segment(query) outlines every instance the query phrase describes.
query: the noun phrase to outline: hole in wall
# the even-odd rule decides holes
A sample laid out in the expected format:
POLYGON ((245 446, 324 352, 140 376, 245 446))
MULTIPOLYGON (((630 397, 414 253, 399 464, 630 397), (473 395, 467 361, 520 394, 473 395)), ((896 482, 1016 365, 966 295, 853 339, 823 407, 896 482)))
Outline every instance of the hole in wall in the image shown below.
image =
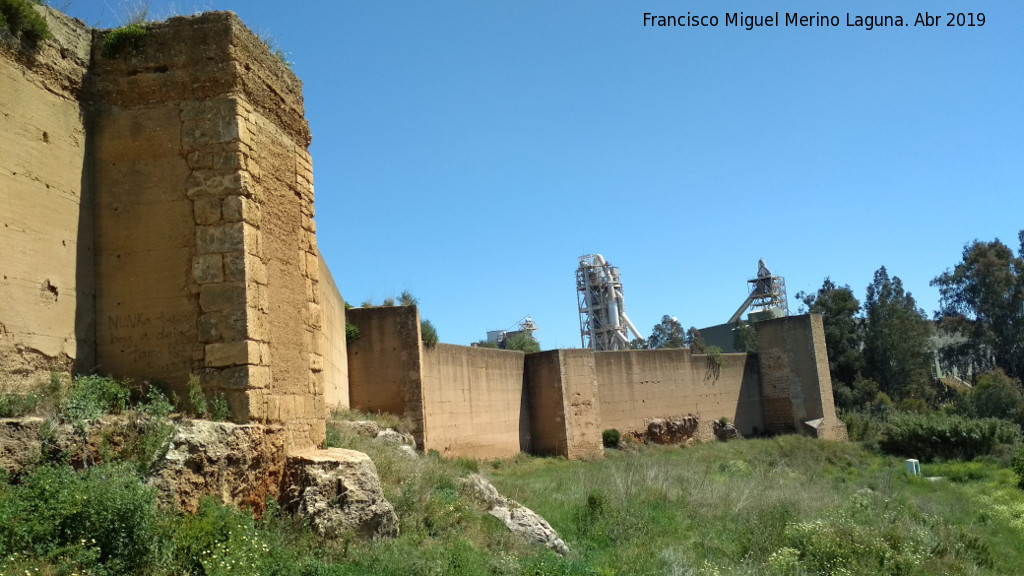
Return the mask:
POLYGON ((44 143, 49 143, 49 137, 48 132, 44 131, 42 133, 42 139, 44 143))

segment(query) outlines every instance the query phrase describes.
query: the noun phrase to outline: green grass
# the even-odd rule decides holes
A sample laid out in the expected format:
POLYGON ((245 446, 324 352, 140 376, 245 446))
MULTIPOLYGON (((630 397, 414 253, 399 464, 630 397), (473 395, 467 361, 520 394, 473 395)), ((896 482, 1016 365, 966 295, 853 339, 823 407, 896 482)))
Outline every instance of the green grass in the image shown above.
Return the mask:
POLYGON ((1015 574, 1024 563, 1024 552, 1018 544, 1024 533, 1024 493, 1014 487, 1016 479, 1011 471, 989 462, 951 463, 924 466, 925 475, 950 475, 950 480, 934 482, 905 476, 901 459, 873 455, 856 444, 840 444, 789 436, 770 439, 700 445, 687 449, 650 446, 627 451, 608 451, 604 463, 583 463, 538 459, 503 465, 488 472, 501 492, 542 514, 589 566, 626 574, 1015 574))
MULTIPOLYGON (((834 443, 793 436, 698 445, 688 448, 625 444, 621 450, 608 450, 604 461, 582 462, 524 456, 487 462, 440 458, 435 453, 415 458, 334 425, 337 420, 377 419, 376 415, 339 411, 329 423, 330 445, 363 451, 375 461, 385 494, 400 518, 401 534, 394 540, 366 541, 350 536, 327 542, 271 503, 262 519, 207 499, 194 517, 158 509, 154 493, 140 484, 140 467, 105 463, 77 473, 67 468, 40 468, 17 483, 0 480, 0 573, 102 574, 423 575, 607 575, 1016 574, 1024 563, 1024 491, 1016 488, 1017 476, 996 457, 922 465, 924 475, 945 477, 937 482, 905 475, 902 458, 877 455, 854 443, 834 443), (571 548, 568 559, 520 541, 489 515, 460 479, 475 470, 491 478, 501 492, 544 516, 571 548)), ((382 426, 408 426, 395 417, 383 417, 382 426)))

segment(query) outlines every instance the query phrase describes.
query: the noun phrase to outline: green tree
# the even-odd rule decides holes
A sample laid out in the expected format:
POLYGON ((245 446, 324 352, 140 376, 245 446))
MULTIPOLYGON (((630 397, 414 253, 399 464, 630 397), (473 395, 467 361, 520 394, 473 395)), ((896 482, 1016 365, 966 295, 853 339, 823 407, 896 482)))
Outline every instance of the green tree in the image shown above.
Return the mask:
POLYGON ((969 416, 984 418, 992 417, 1005 419, 1024 425, 1024 394, 1022 394, 1020 382, 1009 377, 1001 370, 997 368, 991 371, 978 375, 975 385, 964 399, 964 410, 969 416))
POLYGON ((931 284, 940 288, 940 309, 936 315, 943 330, 967 336, 967 343, 948 349, 949 358, 961 367, 977 373, 991 367, 990 350, 994 352, 994 363, 1011 377, 1024 378, 1024 229, 1018 233, 1020 247, 1016 257, 1011 249, 997 239, 991 242, 974 241, 964 247, 962 261, 933 280, 931 284))
POLYGON ((861 307, 853 292, 848 285, 838 287, 830 278, 826 277, 821 288, 816 293, 810 294, 801 292, 796 295, 808 312, 821 315, 825 334, 825 339, 831 377, 834 385, 838 384, 851 388, 864 367, 864 358, 861 350, 863 342, 862 324, 857 317, 861 307))
POLYGON ((736 352, 757 354, 758 350, 758 345, 756 332, 750 324, 740 321, 733 331, 733 345, 736 352))
POLYGON ((664 315, 660 323, 654 326, 651 335, 647 341, 647 345, 649 349, 659 349, 682 348, 686 347, 685 331, 678 319, 664 315))
POLYGON ((515 350, 527 353, 534 353, 540 351, 540 344, 533 336, 524 332, 519 332, 505 339, 505 350, 515 350))
POLYGON ((706 351, 706 344, 700 332, 696 328, 691 326, 686 332, 685 337, 686 344, 690 349, 693 354, 704 354, 706 351))
POLYGON ((904 291, 901 280, 897 276, 890 277, 884 266, 875 272, 873 283, 868 286, 864 307, 867 319, 864 343, 865 376, 878 382, 881 390, 894 399, 915 398, 929 399, 933 393, 930 383, 930 369, 931 353, 928 342, 933 329, 910 293, 904 291))

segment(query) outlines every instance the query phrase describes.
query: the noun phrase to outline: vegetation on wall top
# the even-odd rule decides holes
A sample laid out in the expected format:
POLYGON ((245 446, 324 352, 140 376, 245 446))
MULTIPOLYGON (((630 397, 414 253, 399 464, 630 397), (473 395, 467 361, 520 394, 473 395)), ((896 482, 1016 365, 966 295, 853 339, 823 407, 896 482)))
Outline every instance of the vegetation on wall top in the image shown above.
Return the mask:
POLYGON ((111 31, 104 37, 102 50, 102 54, 105 58, 112 59, 117 57, 127 50, 132 55, 137 54, 141 48, 143 39, 146 33, 146 29, 144 25, 140 23, 133 23, 111 31))
POLYGON ((23 44, 32 49, 36 48, 40 41, 51 37, 45 18, 33 8, 33 4, 41 4, 41 2, 31 2, 27 0, 0 0, 0 28, 5 28, 15 37, 20 39, 23 44))

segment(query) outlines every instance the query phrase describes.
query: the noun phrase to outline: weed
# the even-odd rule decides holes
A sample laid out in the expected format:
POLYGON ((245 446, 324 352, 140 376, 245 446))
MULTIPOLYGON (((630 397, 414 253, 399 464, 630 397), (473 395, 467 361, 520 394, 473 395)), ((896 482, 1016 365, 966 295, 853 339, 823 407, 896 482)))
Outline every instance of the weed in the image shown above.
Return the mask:
POLYGON ((428 347, 433 347, 438 343, 439 337, 436 329, 429 320, 423 320, 421 323, 421 337, 424 344, 428 347))
POLYGON ((132 55, 136 55, 141 49, 144 38, 146 34, 146 27, 141 23, 132 23, 108 32, 103 41, 102 52, 103 57, 110 59, 116 58, 126 51, 132 55))
POLYGON ((210 416, 211 420, 220 422, 223 421, 227 421, 230 415, 230 408, 227 400, 223 393, 218 393, 213 396, 211 403, 210 416))

